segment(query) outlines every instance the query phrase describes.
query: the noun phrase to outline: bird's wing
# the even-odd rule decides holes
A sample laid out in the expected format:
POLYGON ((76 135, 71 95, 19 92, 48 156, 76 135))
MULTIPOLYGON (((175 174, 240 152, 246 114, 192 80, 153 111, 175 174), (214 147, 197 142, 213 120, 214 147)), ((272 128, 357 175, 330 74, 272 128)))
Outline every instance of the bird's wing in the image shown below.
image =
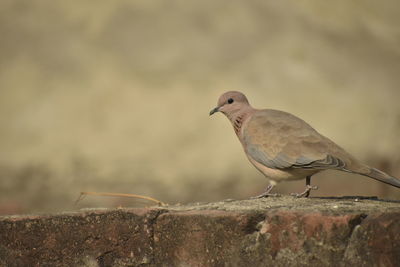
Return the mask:
POLYGON ((337 169, 346 170, 346 164, 350 156, 341 148, 327 138, 320 134, 304 121, 288 113, 280 111, 267 109, 258 111, 252 115, 244 129, 243 136, 243 141, 246 152, 249 156, 258 162, 270 168, 278 169, 293 168, 332 169, 337 169))

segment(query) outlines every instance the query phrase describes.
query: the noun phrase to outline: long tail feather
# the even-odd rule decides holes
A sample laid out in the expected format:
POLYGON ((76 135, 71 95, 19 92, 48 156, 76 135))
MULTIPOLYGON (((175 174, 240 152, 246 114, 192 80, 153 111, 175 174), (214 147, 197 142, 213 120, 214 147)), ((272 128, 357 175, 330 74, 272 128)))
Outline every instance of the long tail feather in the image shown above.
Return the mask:
POLYGON ((377 180, 390 185, 400 188, 400 179, 393 177, 375 168, 370 168, 370 172, 366 173, 358 173, 360 174, 377 180))

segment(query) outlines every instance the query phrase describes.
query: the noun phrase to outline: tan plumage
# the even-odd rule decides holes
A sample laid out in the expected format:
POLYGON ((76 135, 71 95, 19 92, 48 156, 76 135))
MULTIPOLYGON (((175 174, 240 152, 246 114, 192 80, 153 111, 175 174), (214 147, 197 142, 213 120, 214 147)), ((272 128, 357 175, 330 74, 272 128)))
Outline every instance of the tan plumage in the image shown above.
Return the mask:
POLYGON ((316 189, 309 184, 312 175, 321 171, 331 169, 359 174, 370 177, 393 186, 400 187, 400 180, 390 176, 383 172, 365 165, 356 159, 339 146, 326 137, 320 134, 307 123, 294 115, 281 111, 269 109, 260 110, 252 108, 243 94, 235 91, 225 92, 219 99, 217 107, 211 111, 210 115, 218 111, 224 113, 231 122, 250 162, 270 180, 271 184, 266 193, 259 196, 266 196, 277 182, 286 180, 307 179, 305 191, 297 196, 308 196, 311 189, 316 189))

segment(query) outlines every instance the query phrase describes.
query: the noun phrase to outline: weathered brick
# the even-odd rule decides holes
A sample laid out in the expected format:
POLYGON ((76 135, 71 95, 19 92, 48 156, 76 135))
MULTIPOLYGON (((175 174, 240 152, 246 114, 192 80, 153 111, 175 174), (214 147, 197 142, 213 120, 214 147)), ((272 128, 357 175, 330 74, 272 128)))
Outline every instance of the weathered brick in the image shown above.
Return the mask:
POLYGON ((321 198, 299 199, 287 197, 268 199, 233 201, 142 209, 113 209, 91 210, 43 216, 8 216, 0 217, 0 266, 249 266, 399 266, 400 258, 400 203, 395 201, 383 201, 375 199, 341 198, 321 198))

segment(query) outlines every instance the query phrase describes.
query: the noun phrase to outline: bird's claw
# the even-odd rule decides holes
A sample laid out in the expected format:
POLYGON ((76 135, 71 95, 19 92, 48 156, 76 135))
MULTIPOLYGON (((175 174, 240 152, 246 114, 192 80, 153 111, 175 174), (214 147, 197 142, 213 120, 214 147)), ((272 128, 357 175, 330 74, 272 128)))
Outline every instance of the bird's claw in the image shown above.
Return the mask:
POLYGON ((275 193, 264 193, 253 197, 250 197, 250 199, 257 199, 269 197, 278 197, 282 195, 275 193))
POLYGON ((306 199, 309 195, 311 190, 317 190, 318 188, 318 186, 315 186, 307 185, 305 191, 301 193, 291 193, 291 196, 298 198, 305 197, 306 199))
POLYGON ((291 193, 290 195, 296 198, 300 198, 303 197, 307 198, 309 195, 309 190, 308 192, 296 193, 291 193))
POLYGON ((256 199, 268 197, 276 197, 280 195, 278 194, 270 193, 274 186, 271 184, 269 185, 268 185, 263 193, 259 195, 249 198, 252 199, 256 199))

